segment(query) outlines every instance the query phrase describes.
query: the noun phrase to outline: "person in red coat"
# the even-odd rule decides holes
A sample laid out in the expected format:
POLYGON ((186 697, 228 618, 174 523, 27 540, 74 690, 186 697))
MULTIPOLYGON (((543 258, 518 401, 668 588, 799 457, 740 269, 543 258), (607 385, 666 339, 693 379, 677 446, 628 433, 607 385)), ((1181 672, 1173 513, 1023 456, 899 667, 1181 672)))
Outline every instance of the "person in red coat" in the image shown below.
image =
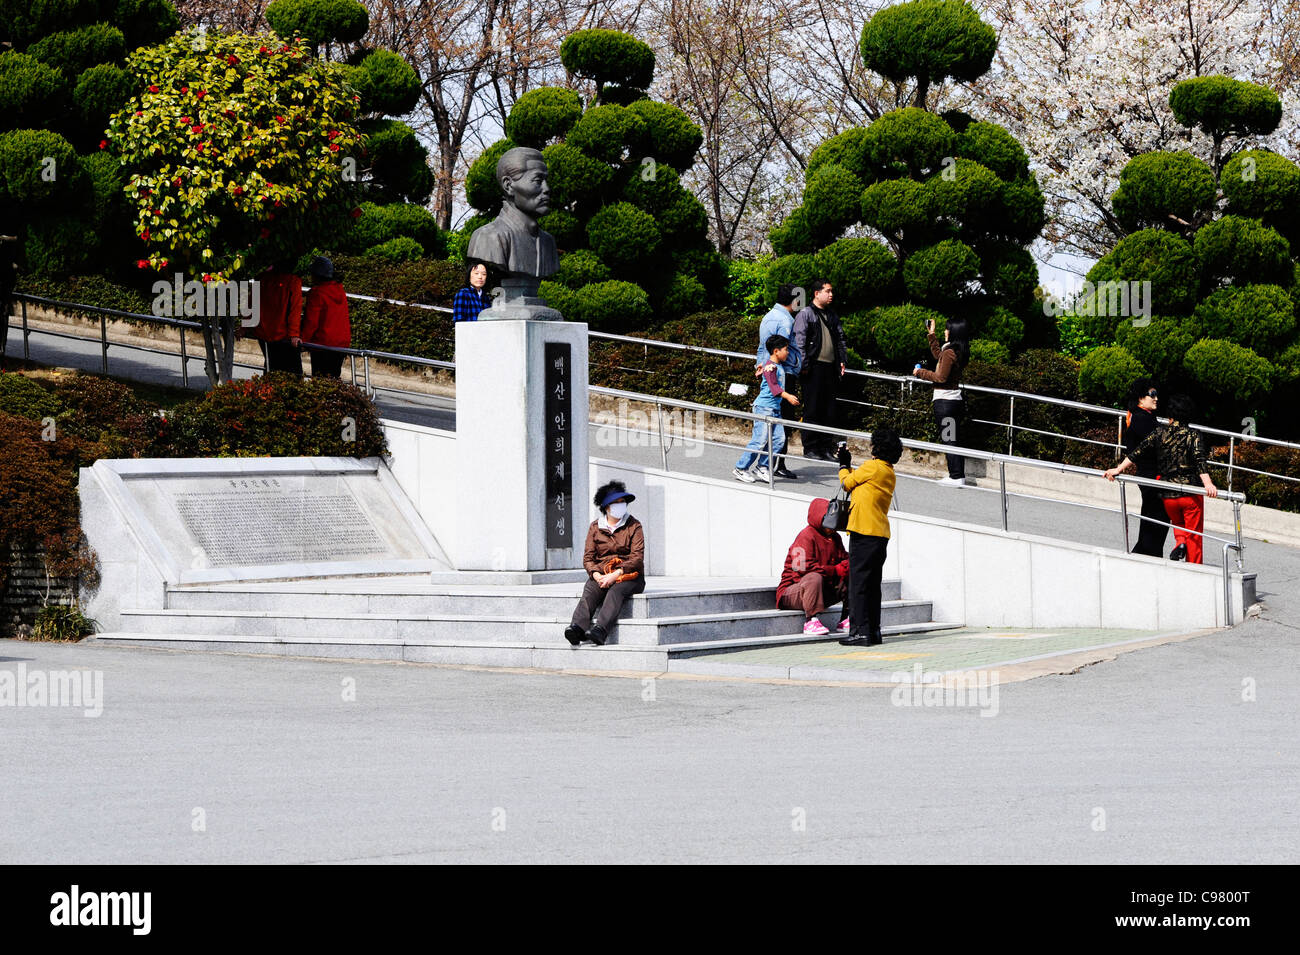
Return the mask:
POLYGON ((285 371, 299 376, 303 374, 301 356, 301 325, 303 305, 302 281, 288 266, 281 264, 268 269, 259 279, 259 324, 252 329, 252 335, 258 339, 264 355, 268 372, 285 371))
MULTIPOLYGON (((302 342, 308 345, 321 345, 337 348, 351 347, 351 333, 348 306, 343 286, 335 275, 331 260, 318 256, 313 260, 311 268, 312 286, 306 297, 306 309, 301 328, 302 342)), ((343 353, 312 349, 312 377, 324 376, 339 377, 344 357, 343 353)))
MULTIPOLYGON (((804 634, 823 636, 830 632, 818 617, 827 607, 845 600, 849 567, 849 556, 837 532, 821 526, 830 502, 819 497, 810 502, 806 526, 798 534, 788 551, 782 576, 776 591, 777 606, 781 609, 801 609, 805 615, 804 634)), ((837 630, 846 633, 849 627, 848 606, 845 602, 837 630)))

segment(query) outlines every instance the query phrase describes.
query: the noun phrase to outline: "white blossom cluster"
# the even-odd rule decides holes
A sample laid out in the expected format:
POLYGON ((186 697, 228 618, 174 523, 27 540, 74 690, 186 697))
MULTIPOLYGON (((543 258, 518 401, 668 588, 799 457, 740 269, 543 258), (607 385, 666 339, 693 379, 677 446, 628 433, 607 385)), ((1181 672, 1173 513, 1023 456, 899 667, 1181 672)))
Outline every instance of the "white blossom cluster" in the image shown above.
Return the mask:
POLYGON ((1261 0, 997 0, 978 4, 984 18, 999 29, 1000 41, 994 68, 975 85, 982 99, 981 115, 1004 124, 1024 145, 1046 198, 1049 222, 1044 237, 1054 250, 1092 258, 1105 253, 1123 233, 1111 215, 1109 202, 1125 164, 1134 156, 1148 151, 1186 149, 1208 162, 1211 144, 1207 136, 1180 126, 1168 107, 1169 91, 1178 81, 1216 73, 1269 86, 1282 96, 1283 122, 1275 133, 1252 142, 1227 144, 1268 148, 1295 159, 1298 120, 1295 83, 1288 49, 1295 26, 1295 5, 1270 4, 1261 0))

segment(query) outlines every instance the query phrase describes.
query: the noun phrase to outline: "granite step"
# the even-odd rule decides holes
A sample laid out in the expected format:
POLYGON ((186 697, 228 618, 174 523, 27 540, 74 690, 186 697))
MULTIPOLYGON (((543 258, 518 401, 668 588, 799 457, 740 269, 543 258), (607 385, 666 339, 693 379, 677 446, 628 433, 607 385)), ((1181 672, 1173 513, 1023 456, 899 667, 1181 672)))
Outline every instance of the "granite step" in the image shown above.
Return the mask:
MULTIPOLYGON (((582 585, 550 585, 543 587, 449 587, 416 582, 386 582, 379 588, 372 580, 279 582, 275 584, 200 585, 171 588, 166 595, 166 609, 208 612, 229 611, 296 612, 309 605, 313 613, 387 615, 513 616, 523 610, 526 616, 562 620, 572 613, 582 585)), ((619 619, 648 619, 775 609, 775 589, 770 583, 702 586, 696 582, 675 582, 668 578, 650 578, 646 592, 633 596, 625 605, 619 619)), ((885 581, 881 590, 886 601, 899 601, 902 587, 899 580, 885 581)))
MULTIPOLYGON (((669 669, 670 661, 709 658, 725 663, 728 651, 771 646, 811 643, 837 644, 834 637, 806 637, 801 634, 737 638, 646 647, 621 645, 571 647, 553 642, 504 641, 491 643, 457 640, 409 640, 375 637, 275 637, 252 635, 123 631, 98 634, 84 642, 109 646, 305 657, 333 660, 383 660, 459 666, 478 666, 588 672, 606 671, 662 673, 669 669)), ((956 628, 962 624, 929 622, 883 627, 886 638, 897 634, 956 628)))
MULTIPOLYGON (((459 643, 496 644, 523 642, 539 645, 563 645, 563 632, 573 608, 570 600, 561 615, 532 613, 533 607, 517 608, 513 615, 458 614, 344 613, 316 610, 296 611, 206 609, 122 610, 122 629, 139 633, 213 634, 270 639, 310 639, 347 642, 357 640, 434 641, 451 640, 459 643)), ((717 640, 802 635, 803 617, 798 611, 763 609, 644 618, 623 618, 610 636, 612 645, 652 647, 717 640)), ((887 601, 882 604, 882 623, 887 626, 927 622, 933 612, 930 603, 923 601, 887 601)), ((833 627, 839 612, 826 614, 827 625, 833 627)))

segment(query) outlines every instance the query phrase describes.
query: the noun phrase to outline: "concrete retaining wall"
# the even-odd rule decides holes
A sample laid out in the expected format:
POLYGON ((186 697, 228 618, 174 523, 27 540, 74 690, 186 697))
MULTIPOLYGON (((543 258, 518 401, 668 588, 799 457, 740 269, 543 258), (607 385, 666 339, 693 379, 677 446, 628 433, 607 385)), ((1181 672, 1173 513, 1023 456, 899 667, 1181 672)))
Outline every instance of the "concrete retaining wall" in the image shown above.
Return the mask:
MULTIPOLYGON (((1184 630, 1223 626, 1223 582, 1218 567, 1188 565, 1091 546, 894 512, 885 575, 903 579, 903 598, 933 601, 935 620, 995 627, 1103 627, 1184 630)), ((745 486, 732 482, 592 458, 590 487, 615 479, 624 481, 637 498, 631 509, 646 527, 648 573, 658 575, 779 577, 790 542, 805 523, 810 495, 745 486)), ((391 421, 385 423, 392 455, 391 470, 455 563, 453 460, 454 433, 391 421)), ((1243 575, 1232 573, 1233 620, 1243 619, 1243 575)))

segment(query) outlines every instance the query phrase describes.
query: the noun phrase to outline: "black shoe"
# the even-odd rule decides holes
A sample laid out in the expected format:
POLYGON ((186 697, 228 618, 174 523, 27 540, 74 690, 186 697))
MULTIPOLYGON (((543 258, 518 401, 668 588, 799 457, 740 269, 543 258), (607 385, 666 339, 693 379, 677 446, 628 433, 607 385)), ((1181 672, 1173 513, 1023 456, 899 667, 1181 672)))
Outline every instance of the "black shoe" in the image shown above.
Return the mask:
POLYGON ((797 480, 798 476, 796 473, 791 471, 783 465, 772 472, 774 476, 790 480, 797 480))
POLYGON ((1180 544, 1169 554, 1169 559, 1176 561, 1185 561, 1187 558, 1187 548, 1185 544, 1180 544))
POLYGON ((819 449, 815 449, 806 453, 806 457, 816 460, 831 462, 838 462, 837 456, 828 451, 819 449))
POLYGON ((584 631, 580 627, 574 626, 570 626, 563 632, 566 639, 573 647, 577 647, 585 637, 584 631))
POLYGON ((852 635, 839 641, 840 645, 851 646, 875 646, 883 644, 883 637, 881 632, 878 630, 873 633, 865 635, 852 635))
POLYGON ((586 638, 599 646, 603 646, 607 639, 608 634, 603 627, 596 625, 586 634, 586 638))

